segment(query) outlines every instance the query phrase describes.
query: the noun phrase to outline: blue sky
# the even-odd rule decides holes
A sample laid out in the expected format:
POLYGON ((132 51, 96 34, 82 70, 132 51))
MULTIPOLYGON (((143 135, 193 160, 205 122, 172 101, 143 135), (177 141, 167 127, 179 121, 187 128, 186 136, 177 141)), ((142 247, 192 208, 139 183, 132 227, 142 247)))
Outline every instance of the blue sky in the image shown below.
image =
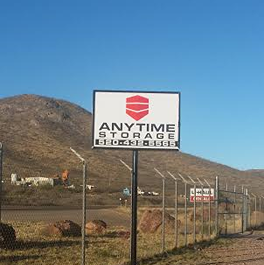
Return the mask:
POLYGON ((61 0, 0 0, 0 98, 19 94, 32 93, 65 99, 76 103, 91 111, 92 89, 175 90, 182 92, 182 129, 181 133, 182 151, 241 169, 256 168, 264 168, 263 147, 264 124, 263 120, 264 78, 264 2, 255 0, 167 0, 163 1, 149 0, 140 1, 116 0, 73 1, 61 0))

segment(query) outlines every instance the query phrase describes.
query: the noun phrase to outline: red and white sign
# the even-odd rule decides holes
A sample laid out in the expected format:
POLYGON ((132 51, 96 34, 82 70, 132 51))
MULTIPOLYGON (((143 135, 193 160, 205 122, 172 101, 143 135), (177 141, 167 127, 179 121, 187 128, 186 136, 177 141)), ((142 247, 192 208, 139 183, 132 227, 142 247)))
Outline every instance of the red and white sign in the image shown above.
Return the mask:
MULTIPOLYGON (((196 202, 202 202, 202 201, 206 202, 213 201, 214 199, 214 189, 211 189, 211 192, 209 188, 203 188, 203 190, 200 188, 196 188, 196 202)), ((191 188, 190 191, 190 202, 194 202, 195 198, 194 193, 194 188, 191 188)))
POLYGON ((156 149, 179 150, 180 141, 179 137, 180 131, 180 94, 177 92, 141 92, 119 91, 94 91, 93 130, 93 147, 98 148, 112 148, 135 149, 156 149))

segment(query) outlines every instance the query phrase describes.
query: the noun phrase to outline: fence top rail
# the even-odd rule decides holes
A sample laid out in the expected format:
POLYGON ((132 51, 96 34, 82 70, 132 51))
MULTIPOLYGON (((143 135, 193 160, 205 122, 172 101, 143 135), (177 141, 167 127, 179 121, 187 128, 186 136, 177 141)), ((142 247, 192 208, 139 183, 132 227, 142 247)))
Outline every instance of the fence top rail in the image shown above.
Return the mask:
POLYGON ((239 215, 246 214, 246 212, 218 212, 218 214, 225 215, 239 215))
POLYGON ((226 190, 221 190, 220 188, 219 192, 231 193, 232 194, 245 195, 245 196, 247 195, 241 192, 237 192, 226 190))

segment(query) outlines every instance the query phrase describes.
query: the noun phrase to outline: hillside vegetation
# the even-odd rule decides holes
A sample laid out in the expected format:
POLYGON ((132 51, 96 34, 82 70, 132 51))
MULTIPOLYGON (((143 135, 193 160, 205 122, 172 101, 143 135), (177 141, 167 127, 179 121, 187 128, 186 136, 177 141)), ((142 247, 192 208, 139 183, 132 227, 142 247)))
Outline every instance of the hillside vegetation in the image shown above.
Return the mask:
MULTIPOLYGON (((79 106, 66 101, 34 95, 22 95, 8 98, 0 99, 0 139, 4 144, 4 174, 6 194, 14 189, 9 185, 11 173, 16 173, 22 176, 40 176, 49 177, 61 173, 65 168, 70 171, 71 182, 79 187, 82 180, 82 168, 80 162, 70 150, 70 146, 77 150, 88 162, 88 183, 96 186, 96 191, 89 196, 97 202, 111 204, 116 200, 123 188, 130 185, 130 173, 118 160, 122 159, 130 165, 132 160, 131 151, 105 150, 95 150, 91 148, 92 114, 79 106)), ((155 174, 153 168, 157 167, 161 172, 168 170, 176 174, 180 172, 194 177, 207 178, 213 183, 215 175, 220 176, 223 184, 227 181, 231 184, 242 185, 250 185, 256 191, 262 191, 262 175, 252 171, 241 171, 191 155, 179 152, 145 151, 140 153, 139 174, 139 186, 146 189, 160 191, 160 179, 155 174)), ((63 198, 69 203, 79 197, 77 190, 66 195, 61 198, 56 197, 58 201, 63 198)), ((172 192, 174 185, 168 185, 168 190, 172 192)), ((12 197, 16 197, 14 190, 12 197)))

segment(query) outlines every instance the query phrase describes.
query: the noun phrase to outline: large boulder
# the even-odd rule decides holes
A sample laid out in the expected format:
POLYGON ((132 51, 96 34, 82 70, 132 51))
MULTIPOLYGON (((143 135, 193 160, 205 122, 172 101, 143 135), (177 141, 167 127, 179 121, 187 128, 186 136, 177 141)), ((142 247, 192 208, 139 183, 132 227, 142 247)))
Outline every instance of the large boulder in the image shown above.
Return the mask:
POLYGON ((16 234, 14 228, 10 225, 2 223, 0 223, 0 241, 2 246, 6 248, 14 248, 16 241, 16 234))
MULTIPOLYGON (((153 210, 146 210, 143 214, 139 223, 139 225, 138 227, 141 232, 146 233, 153 233, 157 231, 161 226, 162 222, 162 211, 157 209, 153 210)), ((171 216, 168 212, 165 212, 165 229, 174 229, 175 223, 175 218, 171 216)), ((178 222, 178 227, 179 227, 181 223, 179 219, 178 222)))
POLYGON ((42 235, 49 236, 68 237, 77 237, 81 236, 81 227, 77 224, 72 221, 68 220, 63 220, 65 221, 60 221, 47 225, 42 231, 42 235))
POLYGON ((100 234, 104 233, 106 231, 107 225, 104 221, 100 220, 92 220, 94 221, 89 221, 86 225, 86 233, 89 234, 94 234, 92 233, 100 234))

